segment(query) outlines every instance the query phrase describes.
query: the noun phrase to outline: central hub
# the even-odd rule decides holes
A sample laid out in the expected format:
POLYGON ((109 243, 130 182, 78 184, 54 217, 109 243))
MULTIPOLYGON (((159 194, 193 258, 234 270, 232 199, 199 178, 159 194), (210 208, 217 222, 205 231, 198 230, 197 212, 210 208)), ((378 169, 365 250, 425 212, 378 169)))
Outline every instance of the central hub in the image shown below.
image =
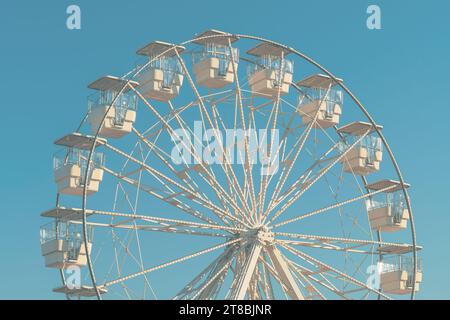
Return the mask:
POLYGON ((273 244, 274 240, 274 233, 266 226, 262 226, 254 228, 245 231, 241 233, 241 235, 242 241, 246 242, 251 241, 257 241, 261 243, 263 245, 269 245, 273 244))

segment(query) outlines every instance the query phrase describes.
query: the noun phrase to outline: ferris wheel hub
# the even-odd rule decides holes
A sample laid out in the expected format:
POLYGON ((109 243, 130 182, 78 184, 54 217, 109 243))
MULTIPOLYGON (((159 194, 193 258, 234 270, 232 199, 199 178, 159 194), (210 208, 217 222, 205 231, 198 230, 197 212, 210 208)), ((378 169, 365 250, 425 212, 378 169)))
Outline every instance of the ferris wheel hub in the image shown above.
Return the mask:
POLYGON ((261 226, 260 226, 253 228, 252 228, 241 233, 241 237, 242 241, 246 243, 250 242, 254 242, 256 241, 265 246, 273 244, 275 239, 274 237, 274 233, 272 232, 270 228, 265 225, 261 226))

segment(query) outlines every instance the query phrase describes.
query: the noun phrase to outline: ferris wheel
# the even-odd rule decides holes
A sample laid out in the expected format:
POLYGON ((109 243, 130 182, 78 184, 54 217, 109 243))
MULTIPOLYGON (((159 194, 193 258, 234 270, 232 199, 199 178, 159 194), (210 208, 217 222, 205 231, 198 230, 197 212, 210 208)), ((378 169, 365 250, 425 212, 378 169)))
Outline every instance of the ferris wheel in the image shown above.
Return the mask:
POLYGON ((135 299, 371 299, 414 298, 423 276, 407 185, 379 125, 341 80, 306 55, 290 47, 260 37, 209 30, 181 44, 153 41, 137 51, 140 61, 122 77, 104 76, 89 85, 88 111, 76 130, 55 141, 61 150, 54 155, 54 174, 57 187, 56 206, 41 215, 51 220, 41 227, 41 250, 47 267, 59 270, 61 282, 54 290, 70 298, 135 299), (78 282, 68 281, 68 270, 79 275, 78 282))

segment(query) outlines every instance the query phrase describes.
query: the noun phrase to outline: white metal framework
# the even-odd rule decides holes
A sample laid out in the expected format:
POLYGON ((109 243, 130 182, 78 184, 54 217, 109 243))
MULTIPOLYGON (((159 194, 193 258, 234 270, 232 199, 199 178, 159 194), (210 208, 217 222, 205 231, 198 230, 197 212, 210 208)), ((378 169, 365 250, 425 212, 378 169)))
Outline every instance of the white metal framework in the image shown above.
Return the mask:
POLYGON ((53 221, 41 228, 41 246, 46 266, 59 269, 63 283, 53 291, 63 293, 69 298, 186 299, 386 299, 405 296, 413 298, 423 277, 415 237, 413 215, 405 181, 379 126, 340 79, 299 51, 272 41, 252 36, 209 30, 178 45, 157 41, 148 44, 137 52, 145 60, 122 77, 103 76, 88 87, 97 92, 89 97, 88 112, 75 132, 54 142, 64 149, 55 155, 54 168, 58 191, 56 207, 41 214, 53 221), (81 267, 81 286, 73 286, 66 281, 66 268, 81 267), (239 137, 231 136, 233 149, 223 143, 210 144, 213 140, 224 142, 227 128, 245 133, 239 137), (266 129, 256 140, 245 131, 266 129), (221 161, 207 161, 204 155, 221 154, 221 161), (181 132, 184 138, 173 142, 173 137, 181 132), (371 281, 373 265, 377 281, 371 281))

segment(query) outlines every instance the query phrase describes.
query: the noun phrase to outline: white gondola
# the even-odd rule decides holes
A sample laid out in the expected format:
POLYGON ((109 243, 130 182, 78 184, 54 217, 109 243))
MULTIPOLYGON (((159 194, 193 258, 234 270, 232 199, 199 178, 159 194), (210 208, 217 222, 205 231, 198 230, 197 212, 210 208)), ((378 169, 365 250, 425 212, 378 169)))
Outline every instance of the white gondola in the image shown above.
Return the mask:
MULTIPOLYGON (((364 122, 354 122, 338 129, 338 132, 344 135, 345 141, 341 143, 339 147, 341 152, 345 150, 353 144, 364 136, 352 149, 348 151, 341 161, 344 172, 353 173, 357 175, 365 176, 372 173, 380 170, 380 166, 382 159, 382 143, 380 138, 376 133, 374 128, 371 124, 364 122)), ((380 131, 383 126, 377 126, 380 131)))
MULTIPOLYGON (((387 232, 396 232, 407 228, 409 218, 409 214, 405 199, 404 198, 402 186, 399 182, 390 180, 383 180, 365 186, 371 192, 389 188, 386 191, 376 194, 366 201, 367 210, 370 224, 372 229, 387 232)), ((405 187, 407 188, 410 186, 406 184, 405 187)))
POLYGON ((247 53, 257 57, 257 59, 253 65, 249 66, 248 74, 249 76, 248 81, 253 94, 270 98, 275 98, 279 95, 277 94, 284 95, 289 92, 289 88, 293 80, 293 61, 284 58, 291 52, 278 46, 267 43, 262 43, 247 51, 247 53))
MULTIPOLYGON (((342 114, 343 94, 341 90, 334 88, 338 84, 328 76, 320 74, 316 74, 302 80, 297 83, 301 91, 299 98, 299 111, 302 117, 302 122, 306 125, 311 123, 315 118, 317 113, 317 118, 313 125, 316 128, 322 128, 324 129, 335 126, 339 124, 340 116, 342 114)), ((338 78, 339 83, 343 81, 338 78)))
MULTIPOLYGON (((103 164, 103 153, 94 152, 90 161, 91 164, 86 178, 86 171, 88 168, 88 158, 93 141, 93 137, 85 136, 78 133, 72 133, 56 141, 55 144, 64 146, 65 148, 54 155, 54 178, 58 188, 58 193, 62 194, 82 196, 85 184, 87 187, 87 196, 99 191, 99 187, 103 177, 103 170, 100 168, 103 164)), ((99 145, 105 140, 99 139, 96 144, 99 145)))
MULTIPOLYGON (((45 259, 45 267, 63 269, 72 266, 85 266, 87 263, 86 247, 83 240, 82 225, 78 223, 56 221, 56 220, 41 227, 40 232, 41 252, 45 259)), ((92 246, 92 228, 88 228, 88 240, 87 245, 88 253, 90 254, 92 246)))
POLYGON ((139 88, 145 98, 166 102, 178 96, 184 78, 182 68, 177 56, 177 51, 179 55, 186 48, 159 41, 154 41, 137 51, 137 54, 147 56, 149 60, 144 68, 135 77, 140 84, 139 88))
POLYGON ((193 42, 203 46, 202 51, 193 55, 193 71, 196 78, 196 82, 201 86, 218 89, 234 82, 234 72, 232 60, 234 60, 234 64, 237 74, 237 69, 239 61, 239 54, 238 49, 230 46, 230 44, 238 40, 236 37, 220 31, 214 30, 209 30, 196 37, 199 39, 193 42), (225 37, 213 37, 223 35, 225 37), (209 37, 211 38, 200 39, 204 37, 209 37))
POLYGON ((100 78, 88 86, 90 89, 97 90, 99 93, 92 96, 88 99, 89 109, 88 123, 89 121, 92 133, 96 134, 97 130, 105 117, 105 119, 99 133, 102 136, 110 138, 120 138, 131 132, 134 123, 136 119, 136 114, 137 98, 129 86, 138 87, 138 82, 130 81, 128 86, 126 80, 111 76, 106 76, 100 78), (120 95, 118 93, 122 91, 120 95))
POLYGON ((411 294, 414 282, 415 281, 415 292, 419 291, 419 287, 422 280, 422 270, 421 259, 418 259, 417 268, 414 281, 414 277, 413 258, 400 255, 387 258, 386 257, 382 263, 382 268, 380 276, 380 285, 383 292, 391 294, 396 294, 400 295, 405 294, 411 294))

